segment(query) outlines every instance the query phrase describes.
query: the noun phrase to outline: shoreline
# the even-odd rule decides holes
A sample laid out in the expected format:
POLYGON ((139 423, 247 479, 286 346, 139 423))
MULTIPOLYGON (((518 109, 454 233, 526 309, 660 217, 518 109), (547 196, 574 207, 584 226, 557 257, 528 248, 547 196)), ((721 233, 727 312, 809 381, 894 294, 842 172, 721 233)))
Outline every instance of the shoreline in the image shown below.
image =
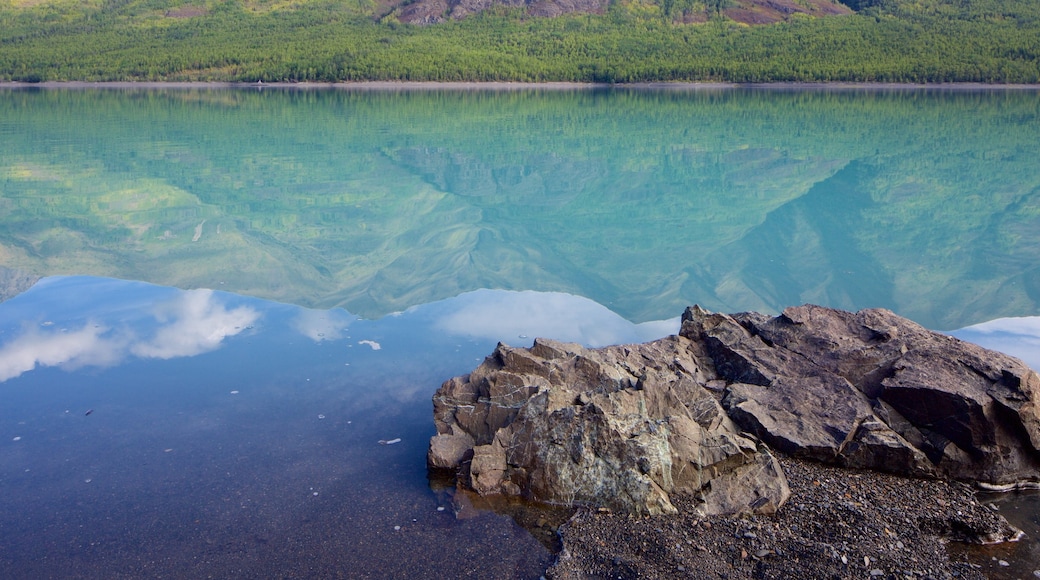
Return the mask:
POLYGON ((687 91, 753 89, 757 90, 832 91, 900 91, 904 90, 953 91, 1040 91, 1040 84, 939 83, 935 84, 830 82, 733 83, 717 82, 654 82, 623 84, 568 82, 516 82, 494 81, 485 82, 467 81, 454 82, 434 81, 380 81, 322 82, 287 82, 257 83, 214 81, 52 81, 36 83, 12 81, 0 81, 0 90, 24 89, 210 89, 348 90, 371 91, 410 90, 486 90, 497 91, 536 90, 560 91, 613 89, 618 90, 670 90, 687 91))
POLYGON ((1034 570, 1027 556, 1014 554, 1021 532, 1007 523, 995 507, 980 502, 975 491, 967 485, 936 479, 916 480, 879 472, 830 466, 776 454, 791 485, 792 497, 772 516, 697 516, 695 500, 677 496, 678 515, 639 517, 581 510, 559 529, 563 548, 545 576, 554 580, 582 580, 589 577, 632 578, 690 578, 746 580, 765 578, 902 578, 918 580, 955 577, 973 580, 1024 578, 1034 570))

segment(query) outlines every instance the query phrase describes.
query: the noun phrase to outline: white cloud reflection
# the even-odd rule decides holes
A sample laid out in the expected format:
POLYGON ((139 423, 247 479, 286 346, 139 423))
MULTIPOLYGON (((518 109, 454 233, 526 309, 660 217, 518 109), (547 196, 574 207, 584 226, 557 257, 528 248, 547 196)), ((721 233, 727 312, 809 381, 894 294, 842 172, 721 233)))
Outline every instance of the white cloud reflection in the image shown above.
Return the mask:
POLYGON ((508 337, 504 342, 518 344, 539 337, 546 337, 595 347, 616 344, 643 342, 676 333, 679 329, 679 318, 636 324, 628 321, 597 302, 574 295, 552 292, 479 290, 462 295, 451 304, 451 310, 435 321, 434 327, 446 333, 479 338, 494 339, 508 337))
POLYGON ((337 340, 343 337, 344 332, 357 318, 343 310, 319 310, 300 308, 299 312, 290 324, 296 330, 308 338, 316 342, 320 342, 324 340, 337 340))
POLYGON ((107 329, 89 324, 83 328, 74 332, 61 331, 43 332, 36 329, 30 329, 16 339, 0 348, 0 382, 16 377, 39 366, 60 366, 69 370, 85 366, 109 366, 120 361, 126 343, 118 339, 103 337, 107 329))
POLYGON ((101 325, 88 323, 78 330, 29 328, 15 339, 0 347, 0 383, 39 367, 60 367, 70 371, 85 366, 105 367, 115 365, 131 354, 139 357, 164 359, 196 355, 216 349, 225 338, 240 333, 259 318, 259 313, 252 308, 240 307, 229 310, 218 301, 212 290, 191 290, 177 293, 175 298, 156 306, 151 316, 157 324, 157 329, 150 338, 142 338, 128 329, 114 331, 101 325))
POLYGON ((137 343, 130 349, 133 354, 143 358, 157 358, 164 359, 196 355, 216 349, 224 338, 238 334, 257 320, 259 313, 252 308, 242 307, 229 310, 215 300, 213 290, 191 290, 183 292, 175 299, 158 307, 155 313, 156 319, 162 324, 150 341, 137 343))
POLYGON ((1022 360, 1033 369, 1040 371, 1040 317, 1022 317, 1018 318, 1002 318, 971 326, 950 333, 961 339, 1014 356, 1022 360))

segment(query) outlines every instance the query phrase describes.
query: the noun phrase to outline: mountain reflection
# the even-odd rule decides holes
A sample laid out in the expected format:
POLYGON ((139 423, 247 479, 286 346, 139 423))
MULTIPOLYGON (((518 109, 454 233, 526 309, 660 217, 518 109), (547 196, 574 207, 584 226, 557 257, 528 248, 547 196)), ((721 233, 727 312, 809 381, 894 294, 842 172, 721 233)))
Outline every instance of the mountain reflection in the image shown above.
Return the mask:
POLYGON ((719 311, 775 311, 805 301, 849 309, 884 306, 931 328, 950 329, 999 317, 1036 315, 1040 298, 1040 214, 1040 114, 1035 91, 880 92, 764 91, 389 92, 89 91, 0 92, 4 139, 0 141, 0 254, 3 265, 33 275, 81 274, 143 280, 183 288, 214 288, 323 310, 337 307, 370 319, 484 288, 561 292, 590 298, 632 321, 669 319, 691 302, 719 311))

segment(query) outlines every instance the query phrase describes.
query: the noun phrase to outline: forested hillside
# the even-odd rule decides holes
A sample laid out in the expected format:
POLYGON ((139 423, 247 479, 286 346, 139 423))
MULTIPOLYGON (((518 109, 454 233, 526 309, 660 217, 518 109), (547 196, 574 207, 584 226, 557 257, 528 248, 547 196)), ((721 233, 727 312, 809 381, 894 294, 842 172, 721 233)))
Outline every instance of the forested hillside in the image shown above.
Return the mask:
POLYGON ((738 82, 827 81, 1037 83, 1040 77, 1040 3, 1033 0, 845 0, 845 6, 821 0, 188 0, 0 0, 0 80, 42 81, 57 80, 135 80, 326 81, 371 80, 637 82, 654 81, 731 81, 738 82))

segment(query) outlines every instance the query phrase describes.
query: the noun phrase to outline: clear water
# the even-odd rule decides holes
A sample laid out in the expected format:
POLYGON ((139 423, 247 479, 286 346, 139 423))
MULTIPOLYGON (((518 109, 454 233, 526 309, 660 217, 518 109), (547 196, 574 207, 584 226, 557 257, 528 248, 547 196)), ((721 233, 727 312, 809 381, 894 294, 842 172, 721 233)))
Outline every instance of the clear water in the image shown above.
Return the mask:
MULTIPOLYGON (((443 379, 469 371, 500 341, 523 346, 541 335, 594 345, 647 340, 674 332, 683 306, 771 312, 807 301, 845 308, 886 307, 932 328, 1011 351, 1037 366, 1040 265, 1040 102, 1037 91, 400 91, 276 91, 266 90, 0 90, 0 266, 45 277, 33 287, 9 282, 0 305, 0 569, 11 578, 184 576, 243 577, 538 577, 552 556, 545 530, 478 508, 426 477, 425 449, 433 430, 430 398, 443 379)), ((1021 549, 1015 570, 1040 568, 1035 549, 1021 549)))

